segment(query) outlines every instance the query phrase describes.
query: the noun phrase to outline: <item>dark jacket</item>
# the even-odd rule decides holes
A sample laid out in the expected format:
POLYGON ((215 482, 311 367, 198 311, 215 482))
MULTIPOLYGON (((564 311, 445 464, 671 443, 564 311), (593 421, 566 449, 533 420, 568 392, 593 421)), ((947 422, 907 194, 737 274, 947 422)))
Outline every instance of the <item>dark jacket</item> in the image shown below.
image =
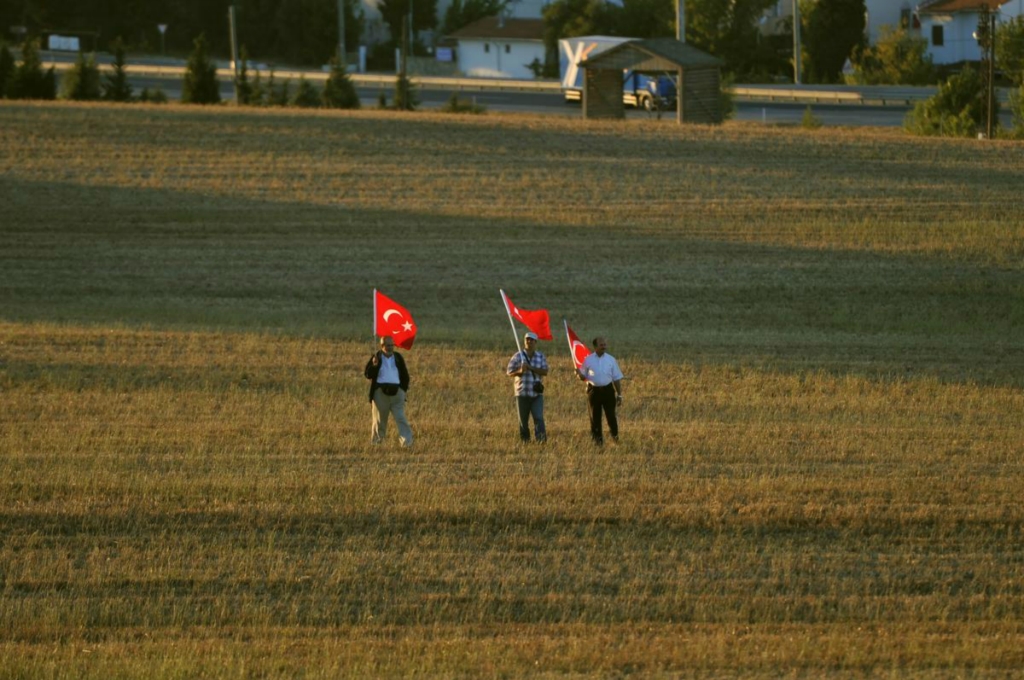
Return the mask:
MULTIPOLYGON (((364 372, 365 377, 371 381, 369 392, 369 399, 372 403, 375 390, 378 388, 377 376, 380 368, 380 362, 375 367, 373 364, 373 356, 381 358, 382 352, 378 350, 367 363, 364 372)), ((394 352, 395 362, 399 375, 399 386, 404 392, 408 393, 410 379, 403 356, 397 352, 394 352)))

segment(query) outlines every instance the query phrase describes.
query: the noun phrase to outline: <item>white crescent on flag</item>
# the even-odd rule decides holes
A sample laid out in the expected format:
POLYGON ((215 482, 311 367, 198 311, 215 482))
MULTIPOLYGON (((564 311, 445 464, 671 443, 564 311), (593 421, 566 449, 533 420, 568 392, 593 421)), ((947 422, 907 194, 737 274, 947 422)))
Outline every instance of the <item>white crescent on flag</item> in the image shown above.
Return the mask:
POLYGON ((402 316, 401 312, 395 309, 389 309, 383 313, 383 318, 385 322, 388 322, 391 315, 396 314, 402 316))

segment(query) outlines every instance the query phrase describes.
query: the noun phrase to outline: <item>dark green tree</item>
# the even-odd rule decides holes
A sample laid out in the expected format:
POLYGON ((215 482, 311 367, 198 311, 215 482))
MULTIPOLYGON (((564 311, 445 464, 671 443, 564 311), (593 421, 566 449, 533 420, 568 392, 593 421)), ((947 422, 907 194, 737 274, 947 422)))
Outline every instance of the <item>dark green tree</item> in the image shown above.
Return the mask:
POLYGON ((109 101, 126 102, 131 101, 133 94, 133 89, 128 79, 125 67, 126 63, 125 47, 123 42, 119 37, 112 44, 114 59, 112 72, 106 75, 102 84, 102 98, 109 101))
MULTIPOLYGON (((740 78, 745 78, 754 72, 767 71, 772 73, 785 68, 784 60, 779 58, 770 42, 764 41, 759 34, 758 21, 765 9, 774 4, 773 0, 733 0, 729 3, 718 0, 687 0, 686 31, 687 42, 722 59, 726 63, 725 70, 740 78)), ((673 15, 672 26, 674 36, 675 24, 673 15)))
POLYGON ((1024 85, 1024 16, 1019 16, 997 25, 995 48, 997 65, 1015 85, 1024 85))
POLYGON ((83 101, 99 100, 101 96, 101 79, 99 70, 96 64, 94 55, 87 55, 80 51, 73 67, 64 74, 61 84, 61 97, 68 100, 83 101))
POLYGON ((392 39, 397 44, 400 40, 403 24, 403 20, 409 16, 410 1, 412 5, 412 16, 413 24, 411 32, 413 36, 420 31, 436 28, 437 0, 381 0, 377 6, 385 23, 388 25, 392 39))
POLYGON ((482 18, 498 15, 507 5, 507 0, 452 0, 445 13, 440 30, 441 35, 448 35, 482 18))
POLYGON ((842 70, 847 60, 858 49, 862 49, 865 42, 865 21, 866 9, 864 0, 804 0, 801 5, 802 29, 802 44, 807 56, 804 72, 808 83, 840 83, 842 70))
POLYGON ((6 98, 16 67, 14 58, 12 54, 5 43, 0 42, 0 99, 6 98))
POLYGON ((201 104, 218 104, 221 100, 215 66, 208 57, 204 33, 194 40, 194 49, 188 61, 183 81, 182 95, 181 99, 182 103, 201 104))
POLYGON ((15 69, 8 87, 8 97, 12 99, 31 99, 52 100, 56 98, 56 78, 53 67, 44 72, 42 68, 42 63, 39 53, 39 43, 38 39, 25 40, 22 46, 22 62, 15 69))
POLYGON ((354 85, 346 70, 342 68, 337 54, 331 63, 331 71, 322 92, 322 103, 324 107, 329 108, 355 109, 360 108, 360 101, 354 85))

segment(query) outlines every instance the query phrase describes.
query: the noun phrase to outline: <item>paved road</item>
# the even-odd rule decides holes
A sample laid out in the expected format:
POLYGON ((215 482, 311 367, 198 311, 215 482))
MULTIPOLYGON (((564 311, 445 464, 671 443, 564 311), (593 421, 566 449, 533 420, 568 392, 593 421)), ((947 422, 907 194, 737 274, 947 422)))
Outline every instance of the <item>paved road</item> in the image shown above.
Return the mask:
MULTIPOLYGON (((521 92, 486 92, 460 92, 460 99, 473 101, 491 111, 520 112, 572 117, 580 115, 580 104, 566 104, 560 94, 521 92)), ((900 126, 909 108, 897 106, 861 106, 816 104, 811 107, 814 115, 826 126, 876 126, 887 127, 900 126)), ((773 124, 799 124, 804 116, 806 105, 787 103, 737 103, 735 120, 773 124)), ((182 83, 176 79, 148 77, 131 79, 137 94, 142 88, 161 89, 172 100, 180 99, 182 83)), ((451 91, 417 89, 422 109, 435 109, 444 105, 452 95, 451 91)), ((393 88, 362 87, 357 90, 364 108, 376 108, 382 91, 389 103, 393 100, 393 88)), ((227 102, 234 98, 233 87, 228 83, 221 83, 221 96, 227 102)), ((629 118, 657 118, 654 114, 640 111, 626 110, 629 118)), ((674 113, 664 113, 661 120, 672 122, 674 113)))
MULTIPOLYGON (((571 117, 580 115, 580 104, 566 104, 560 93, 520 91, 480 91, 460 93, 460 98, 473 101, 492 111, 523 112, 571 117)), ((895 104, 881 106, 846 104, 812 104, 812 114, 825 126, 860 126, 893 127, 901 126, 911 107, 895 104)), ((800 124, 808 105, 802 103, 782 102, 760 103, 737 101, 734 120, 772 124, 800 124)), ((160 89, 172 100, 181 99, 181 78, 146 76, 135 76, 130 80, 137 94, 144 88, 160 89)), ((417 93, 423 109, 434 109, 443 106, 453 93, 447 90, 418 88, 417 93)), ((393 87, 361 86, 358 90, 362 104, 367 108, 377 107, 382 90, 389 103, 393 97, 393 87)), ((233 100, 234 92, 231 83, 221 80, 221 97, 227 101, 233 100)), ((72 61, 74 56, 58 53, 45 53, 43 57, 62 62, 72 61)), ((627 118, 657 118, 652 114, 641 111, 627 110, 627 118)), ((1005 127, 1013 126, 1005 105, 1001 120, 1005 127)), ((150 62, 180 65, 178 61, 155 58, 150 62)), ((107 55, 99 54, 96 61, 108 64, 112 59, 107 55)), ((666 113, 661 119, 667 122, 673 121, 673 113, 666 113)), ((133 64, 146 61, 133 58, 133 64)), ((757 86, 742 86, 750 89, 757 86)))

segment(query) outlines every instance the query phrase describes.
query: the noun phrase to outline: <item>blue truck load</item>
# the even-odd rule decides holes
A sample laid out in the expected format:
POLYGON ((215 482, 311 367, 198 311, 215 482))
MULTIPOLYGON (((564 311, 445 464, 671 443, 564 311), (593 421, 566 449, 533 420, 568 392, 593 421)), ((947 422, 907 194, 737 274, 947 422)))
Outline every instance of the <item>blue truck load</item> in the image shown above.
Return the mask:
MULTIPOLYGON (((559 40, 559 55, 562 91, 567 102, 582 101, 584 69, 578 67, 580 63, 618 45, 636 39, 632 38, 605 36, 582 36, 559 40)), ((667 75, 650 75, 626 70, 623 74, 623 101, 624 105, 651 110, 656 108, 666 109, 675 107, 676 87, 674 79, 667 75)))

